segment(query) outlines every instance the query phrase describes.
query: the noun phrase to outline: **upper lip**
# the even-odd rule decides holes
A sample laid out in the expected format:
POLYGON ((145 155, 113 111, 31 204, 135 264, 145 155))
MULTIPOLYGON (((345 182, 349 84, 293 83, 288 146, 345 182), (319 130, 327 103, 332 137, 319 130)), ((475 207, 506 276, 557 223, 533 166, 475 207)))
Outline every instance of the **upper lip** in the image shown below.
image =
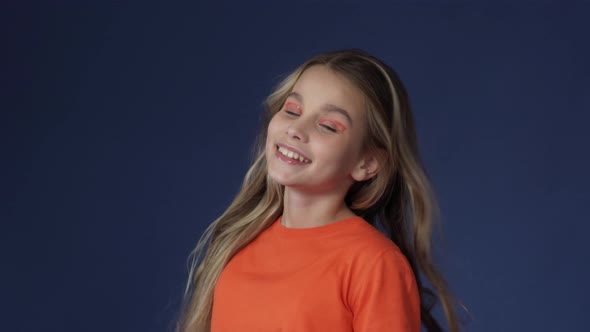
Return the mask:
POLYGON ((298 154, 300 156, 307 160, 311 160, 307 156, 300 151, 290 146, 280 143, 276 146, 282 147, 293 152, 298 154))

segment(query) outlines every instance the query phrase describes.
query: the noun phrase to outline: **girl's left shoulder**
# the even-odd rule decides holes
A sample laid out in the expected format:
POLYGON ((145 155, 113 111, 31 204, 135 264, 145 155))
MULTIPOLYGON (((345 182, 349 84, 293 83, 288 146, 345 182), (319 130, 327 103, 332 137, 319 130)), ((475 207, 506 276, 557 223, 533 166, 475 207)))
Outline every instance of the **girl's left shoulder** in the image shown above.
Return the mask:
POLYGON ((359 222, 356 223, 354 232, 351 232, 349 242, 354 249, 356 251, 360 254, 371 256, 382 254, 386 252, 393 255, 400 254, 403 256, 398 246, 382 232, 362 218, 358 218, 359 222))
POLYGON ((345 259, 346 264, 353 270, 359 267, 369 267, 381 264, 394 264, 403 270, 407 270, 411 271, 407 259, 398 246, 390 239, 386 235, 363 219, 359 217, 349 229, 343 234, 339 234, 337 242, 332 244, 345 259))

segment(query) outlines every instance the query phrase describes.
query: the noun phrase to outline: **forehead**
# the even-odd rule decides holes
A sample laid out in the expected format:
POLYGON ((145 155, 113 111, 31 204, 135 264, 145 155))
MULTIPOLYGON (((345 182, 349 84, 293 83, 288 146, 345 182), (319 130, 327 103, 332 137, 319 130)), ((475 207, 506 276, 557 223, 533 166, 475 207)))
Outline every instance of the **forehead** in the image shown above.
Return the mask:
POLYGON ((354 85, 349 79, 323 65, 316 65, 306 69, 301 75, 293 87, 293 91, 302 96, 301 101, 306 109, 311 108, 319 108, 326 104, 334 105, 345 110, 354 118, 361 118, 364 114, 365 97, 361 90, 354 85))

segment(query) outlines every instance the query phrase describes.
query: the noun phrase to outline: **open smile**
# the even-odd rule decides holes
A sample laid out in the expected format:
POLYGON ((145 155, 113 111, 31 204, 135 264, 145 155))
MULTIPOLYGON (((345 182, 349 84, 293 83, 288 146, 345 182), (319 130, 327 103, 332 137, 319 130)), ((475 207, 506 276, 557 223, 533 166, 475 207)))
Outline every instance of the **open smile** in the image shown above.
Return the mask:
POLYGON ((311 160, 310 160, 299 153, 292 150, 282 145, 276 145, 276 156, 280 159, 289 163, 294 164, 306 164, 311 163, 311 160))

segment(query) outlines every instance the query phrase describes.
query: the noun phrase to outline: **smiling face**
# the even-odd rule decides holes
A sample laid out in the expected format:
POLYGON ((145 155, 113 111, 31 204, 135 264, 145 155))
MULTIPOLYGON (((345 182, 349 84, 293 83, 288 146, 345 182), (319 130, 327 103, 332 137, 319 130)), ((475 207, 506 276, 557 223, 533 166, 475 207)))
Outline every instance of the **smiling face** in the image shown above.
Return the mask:
POLYGON ((373 170, 368 167, 362 148, 366 128, 365 99, 363 93, 344 77, 323 65, 315 65, 305 70, 297 81, 282 108, 274 115, 269 124, 266 145, 266 153, 268 164, 268 173, 273 180, 285 186, 315 192, 346 191, 354 181, 361 181, 370 177, 373 170))

